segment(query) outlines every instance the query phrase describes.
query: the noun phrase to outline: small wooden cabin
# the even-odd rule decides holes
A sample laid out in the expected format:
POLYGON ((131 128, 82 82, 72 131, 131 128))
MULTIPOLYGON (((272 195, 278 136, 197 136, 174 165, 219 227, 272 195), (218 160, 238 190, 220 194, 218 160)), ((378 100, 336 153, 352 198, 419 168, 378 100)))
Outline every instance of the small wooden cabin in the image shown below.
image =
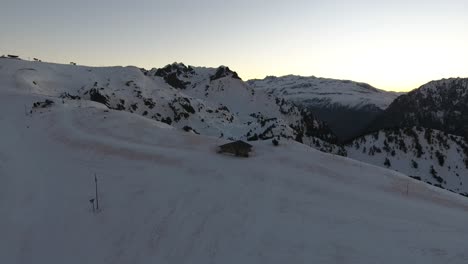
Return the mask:
POLYGON ((253 146, 243 141, 239 140, 234 142, 229 143, 219 146, 219 150, 218 153, 228 153, 232 154, 236 156, 244 157, 248 157, 249 156, 249 152, 251 152, 253 146))

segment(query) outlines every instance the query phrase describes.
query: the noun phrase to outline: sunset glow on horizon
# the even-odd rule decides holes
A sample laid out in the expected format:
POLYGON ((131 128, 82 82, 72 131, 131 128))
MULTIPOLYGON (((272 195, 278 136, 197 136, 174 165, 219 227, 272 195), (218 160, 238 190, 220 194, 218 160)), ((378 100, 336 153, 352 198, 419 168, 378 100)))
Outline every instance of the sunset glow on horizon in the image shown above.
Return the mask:
POLYGON ((145 68, 160 67, 173 62, 181 62, 187 65, 214 67, 225 65, 238 72, 243 79, 262 78, 269 75, 281 76, 290 74, 352 80, 368 83, 380 89, 399 91, 408 91, 432 80, 455 77, 468 77, 468 6, 464 0, 430 1, 373 1, 369 0, 349 1, 342 0, 322 1, 249 1, 245 0, 224 2, 211 0, 191 1, 186 0, 158 1, 143 0, 137 3, 129 1, 66 1, 52 0, 36 1, 16 0, 3 4, 0 22, 1 54, 15 54, 25 58, 37 57, 45 61, 64 63, 72 61, 82 65, 99 66, 132 65, 145 68))

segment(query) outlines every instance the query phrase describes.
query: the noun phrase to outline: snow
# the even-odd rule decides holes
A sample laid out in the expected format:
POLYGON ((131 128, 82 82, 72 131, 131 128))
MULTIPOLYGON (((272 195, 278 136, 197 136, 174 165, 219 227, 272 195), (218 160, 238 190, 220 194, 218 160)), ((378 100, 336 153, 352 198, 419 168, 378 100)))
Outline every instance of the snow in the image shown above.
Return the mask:
POLYGON ((403 93, 391 92, 377 89, 367 84, 344 80, 340 80, 312 77, 306 77, 291 75, 281 77, 275 77, 271 76, 261 80, 251 80, 247 82, 252 86, 257 89, 266 91, 278 97, 284 98, 292 101, 318 107, 332 107, 336 105, 356 109, 362 108, 371 105, 383 110, 386 109, 395 98, 403 93))
MULTIPOLYGON (((216 154, 216 146, 226 142, 222 139, 185 133, 162 123, 130 113, 105 109, 101 104, 54 98, 57 94, 41 94, 25 85, 21 78, 11 79, 0 74, 0 121, 2 125, 0 147, 0 263, 293 263, 467 263, 468 199, 413 180, 402 174, 349 159, 320 152, 299 143, 283 140, 277 148, 269 142, 254 142, 254 153, 249 159, 216 154), (88 200, 94 195, 94 173, 98 177, 101 212, 93 214, 88 200), (35 101, 54 100, 53 106, 27 112, 35 101)), ((48 93, 59 87, 59 83, 41 83, 48 93)), ((80 77, 63 75, 63 79, 72 78, 71 84, 79 88, 80 77)))
MULTIPOLYGON (((228 77, 215 80, 209 79, 218 69, 210 68, 194 67, 194 74, 185 76, 183 81, 191 81, 191 86, 186 89, 176 89, 165 82, 163 78, 155 76, 151 70, 147 77, 140 68, 132 67, 92 67, 4 59, 0 61, 0 82, 8 89, 14 87, 15 91, 20 91, 24 93, 57 97, 67 94, 80 97, 85 100, 90 100, 91 90, 96 90, 104 97, 108 97, 108 106, 135 113, 159 121, 164 121, 180 129, 188 127, 200 134, 231 139, 247 139, 255 134, 260 135, 272 127, 271 131, 274 135, 294 138, 298 132, 290 127, 303 127, 302 118, 298 109, 290 105, 290 111, 286 115, 272 97, 263 92, 257 92, 240 80, 228 77), (260 118, 253 115, 269 120, 268 124, 261 124, 260 118), (148 105, 148 101, 154 102, 153 106, 148 105)), ((183 67, 175 63, 174 67, 183 67)))
POLYGON ((447 189, 464 194, 468 194, 467 164, 464 160, 468 158, 464 152, 464 146, 466 142, 463 137, 447 134, 437 130, 430 130, 422 128, 408 128, 411 132, 412 136, 402 130, 394 131, 381 131, 355 139, 354 141, 345 147, 349 158, 351 158, 379 166, 384 166, 385 159, 389 160, 391 165, 389 168, 399 171, 407 175, 420 177, 424 181, 434 184, 438 184, 447 189), (444 180, 440 182, 431 174, 431 165, 438 174, 436 175, 444 180), (421 147, 421 155, 417 156, 416 141, 421 147), (440 164, 437 157, 437 153, 443 156, 443 164, 440 164), (413 160, 418 166, 413 166, 413 160), (379 151, 372 151, 375 147, 379 151), (430 135, 430 143, 428 140, 428 135, 430 135), (402 148, 403 144, 405 149, 402 148))
POLYGON ((430 82, 424 85, 413 91, 415 93, 421 94, 425 98, 431 96, 435 99, 440 99, 440 92, 444 93, 453 88, 455 83, 458 87, 454 89, 459 96, 462 97, 466 96, 468 91, 467 86, 468 88, 468 82, 466 78, 449 78, 447 79, 443 79, 430 82))

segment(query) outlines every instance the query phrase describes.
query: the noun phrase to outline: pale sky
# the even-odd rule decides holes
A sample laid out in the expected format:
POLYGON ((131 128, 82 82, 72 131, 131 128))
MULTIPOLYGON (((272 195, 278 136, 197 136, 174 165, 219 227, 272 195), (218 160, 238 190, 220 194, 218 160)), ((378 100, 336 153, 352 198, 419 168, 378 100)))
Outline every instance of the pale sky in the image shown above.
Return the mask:
POLYGON ((160 67, 173 62, 182 62, 188 65, 214 67, 225 65, 238 72, 244 80, 272 75, 280 76, 290 74, 346 79, 365 82, 382 89, 403 91, 413 89, 431 80, 453 77, 468 77, 468 0, 356 0, 296 0, 282 1, 274 0, 142 0, 138 1, 104 0, 0 0, 1 11, 0 22, 0 54, 15 54, 25 58, 37 57, 45 61, 64 63, 72 61, 84 65, 98 66, 133 65, 146 68, 160 67))

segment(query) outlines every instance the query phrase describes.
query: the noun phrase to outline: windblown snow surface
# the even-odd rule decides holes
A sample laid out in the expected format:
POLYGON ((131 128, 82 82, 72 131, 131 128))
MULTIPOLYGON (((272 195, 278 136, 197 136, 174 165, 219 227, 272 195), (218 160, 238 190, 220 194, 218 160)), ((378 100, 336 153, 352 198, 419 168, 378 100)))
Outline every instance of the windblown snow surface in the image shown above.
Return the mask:
POLYGON ((16 88, 14 83, 3 83, 0 87, 0 234, 0 263, 271 263, 468 263, 468 199, 411 179, 399 173, 330 154, 326 154, 292 141, 284 141, 276 148, 269 142, 254 142, 254 152, 249 159, 216 154, 216 146, 227 141, 183 132, 165 124, 130 113, 105 109, 101 104, 34 95, 16 88), (94 195, 94 173, 98 177, 101 211, 93 214, 89 201, 94 195), (31 108, 34 102, 52 99, 55 104, 46 108, 31 108))

